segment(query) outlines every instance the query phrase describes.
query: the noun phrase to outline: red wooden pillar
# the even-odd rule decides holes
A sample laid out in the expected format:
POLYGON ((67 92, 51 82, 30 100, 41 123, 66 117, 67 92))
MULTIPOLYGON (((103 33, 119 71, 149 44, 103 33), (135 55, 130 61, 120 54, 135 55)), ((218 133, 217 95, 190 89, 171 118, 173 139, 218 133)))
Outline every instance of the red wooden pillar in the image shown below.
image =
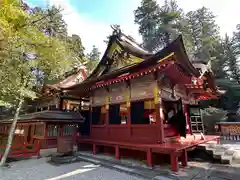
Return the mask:
POLYGON ((181 160, 182 166, 187 166, 187 162, 188 160, 187 155, 187 151, 188 150, 184 149, 181 154, 181 160))
POLYGON ((47 144, 48 130, 48 125, 46 122, 44 125, 45 130, 44 135, 44 139, 43 148, 47 148, 47 144))
POLYGON ((127 123, 129 134, 129 139, 130 139, 132 135, 131 124, 131 86, 130 81, 127 81, 126 84, 126 98, 127 114, 127 123))
POLYGON ((105 123, 107 126, 109 123, 109 108, 110 98, 108 95, 106 98, 106 103, 105 108, 106 110, 105 123))
MULTIPOLYGON (((109 129, 108 124, 109 126, 109 108, 110 98, 108 95, 106 98, 106 106, 105 104, 106 115, 105 113, 106 117, 105 115, 105 120, 104 124, 106 125, 107 135, 107 139, 108 139, 112 138, 109 136, 109 129)), ((109 93, 109 90, 108 91, 109 93)))
POLYGON ((183 104, 184 113, 186 118, 186 124, 188 127, 187 133, 190 134, 192 134, 191 126, 190 122, 191 124, 190 120, 189 107, 189 105, 185 104, 183 104))
POLYGON ((93 154, 96 155, 96 151, 97 147, 96 149, 96 144, 93 144, 93 154))
POLYGON ((153 166, 152 157, 152 153, 151 148, 148 148, 147 153, 147 163, 149 167, 152 167, 153 166))
POLYGON ((171 163, 171 167, 172 171, 178 172, 177 171, 179 170, 178 161, 178 157, 176 153, 174 152, 173 151, 170 155, 171 163))
POLYGON ((120 158, 119 146, 117 144, 115 147, 115 157, 118 161, 120 158))
POLYGON ((154 78, 156 83, 156 87, 154 89, 154 100, 156 115, 156 124, 158 128, 158 143, 164 143, 165 136, 164 135, 164 128, 163 121, 162 116, 163 118, 162 105, 161 90, 163 77, 160 77, 160 75, 156 70, 154 74, 154 78))
POLYGON ((159 143, 163 143, 164 141, 164 128, 162 116, 163 112, 162 111, 162 106, 161 91, 157 86, 154 91, 154 101, 155 105, 156 117, 156 123, 159 129, 158 134, 159 143))

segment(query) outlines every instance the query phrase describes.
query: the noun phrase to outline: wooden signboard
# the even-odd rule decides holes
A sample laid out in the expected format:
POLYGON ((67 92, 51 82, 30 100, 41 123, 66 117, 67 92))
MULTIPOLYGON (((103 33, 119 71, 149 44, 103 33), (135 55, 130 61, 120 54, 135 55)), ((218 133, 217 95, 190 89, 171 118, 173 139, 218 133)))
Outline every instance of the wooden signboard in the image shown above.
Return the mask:
POLYGON ((132 80, 131 83, 131 100, 140 100, 150 98, 154 98, 154 90, 157 86, 157 83, 154 79, 152 75, 145 75, 147 76, 142 76, 138 78, 132 80))

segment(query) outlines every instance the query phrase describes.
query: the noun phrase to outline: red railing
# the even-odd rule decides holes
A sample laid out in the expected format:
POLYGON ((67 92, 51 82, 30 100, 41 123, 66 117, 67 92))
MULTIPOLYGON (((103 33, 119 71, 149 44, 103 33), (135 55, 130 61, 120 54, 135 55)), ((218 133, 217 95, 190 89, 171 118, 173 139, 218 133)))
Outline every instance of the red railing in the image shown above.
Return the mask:
MULTIPOLYGON (((21 145, 16 146, 16 145, 11 147, 11 149, 8 156, 10 158, 22 158, 35 156, 40 157, 40 141, 39 141, 35 144, 30 144, 24 143, 21 145)), ((4 153, 6 146, 0 146, 0 159, 1 159, 4 153)))

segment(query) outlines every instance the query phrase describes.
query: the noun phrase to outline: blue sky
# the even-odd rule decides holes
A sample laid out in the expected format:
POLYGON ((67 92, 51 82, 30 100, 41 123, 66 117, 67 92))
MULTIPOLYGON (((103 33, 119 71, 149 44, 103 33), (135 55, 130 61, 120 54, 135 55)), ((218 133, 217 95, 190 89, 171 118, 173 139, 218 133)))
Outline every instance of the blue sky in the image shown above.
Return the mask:
MULTIPOLYGON (((93 45, 96 45, 100 50, 103 53, 107 45, 103 42, 111 31, 110 24, 120 24, 121 28, 125 33, 130 35, 134 37, 137 41, 141 41, 141 37, 138 33, 138 26, 134 22, 133 10, 135 10, 140 4, 142 0, 26 0, 29 4, 33 5, 46 6, 47 4, 52 5, 59 5, 65 9, 63 12, 63 16, 65 20, 68 25, 68 30, 69 34, 78 34, 82 39, 84 45, 87 51, 89 51, 93 45)), ((217 22, 220 27, 220 31, 223 36, 226 32, 230 35, 234 29, 236 25, 233 19, 240 17, 240 13, 239 9, 240 5, 240 0, 178 0, 178 4, 186 11, 194 10, 200 7, 205 6, 211 9, 217 17, 217 22)), ((157 0, 160 4, 165 0, 157 0)))

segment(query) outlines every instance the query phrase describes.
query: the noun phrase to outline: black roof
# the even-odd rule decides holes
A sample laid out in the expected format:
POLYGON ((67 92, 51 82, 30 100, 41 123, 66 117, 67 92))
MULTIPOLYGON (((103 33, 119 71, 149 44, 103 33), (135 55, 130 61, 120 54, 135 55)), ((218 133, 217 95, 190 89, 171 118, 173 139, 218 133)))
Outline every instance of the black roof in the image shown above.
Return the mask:
MULTIPOLYGON (((50 121, 67 121, 83 123, 85 119, 79 112, 69 111, 71 112, 64 111, 54 110, 48 110, 44 111, 37 112, 21 115, 20 114, 18 121, 27 120, 33 120, 50 121)), ((0 121, 1 122, 8 122, 13 120, 11 119, 9 120, 4 120, 0 121)))

